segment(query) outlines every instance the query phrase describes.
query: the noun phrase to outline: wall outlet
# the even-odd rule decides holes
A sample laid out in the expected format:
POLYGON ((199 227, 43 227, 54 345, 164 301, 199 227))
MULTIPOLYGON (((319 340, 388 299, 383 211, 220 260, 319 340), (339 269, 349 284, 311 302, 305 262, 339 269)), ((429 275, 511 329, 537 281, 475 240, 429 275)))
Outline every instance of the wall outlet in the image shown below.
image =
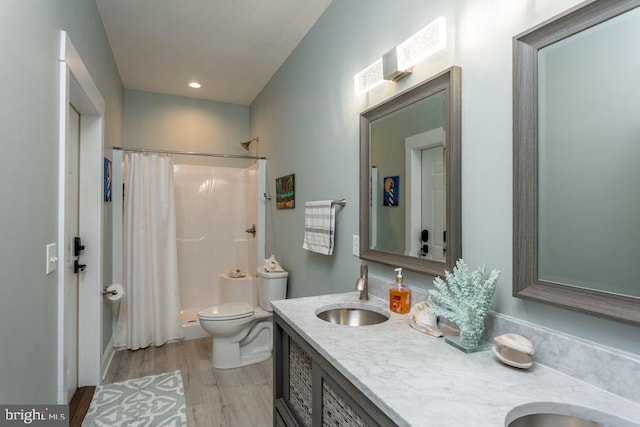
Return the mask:
POLYGON ((359 246, 360 242, 359 241, 359 235, 353 235, 352 253, 353 253, 354 256, 359 257, 360 253, 359 246))

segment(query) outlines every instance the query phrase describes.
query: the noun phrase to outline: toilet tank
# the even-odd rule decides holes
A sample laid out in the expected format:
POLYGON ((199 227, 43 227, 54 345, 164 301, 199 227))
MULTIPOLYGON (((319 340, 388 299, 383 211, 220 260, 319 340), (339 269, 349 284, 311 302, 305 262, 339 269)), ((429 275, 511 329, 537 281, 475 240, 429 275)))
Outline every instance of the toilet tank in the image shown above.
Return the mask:
POLYGON ((267 311, 272 311, 270 304, 271 301, 286 299, 287 288, 288 272, 266 272, 262 266, 257 271, 258 288, 259 300, 261 308, 267 311))

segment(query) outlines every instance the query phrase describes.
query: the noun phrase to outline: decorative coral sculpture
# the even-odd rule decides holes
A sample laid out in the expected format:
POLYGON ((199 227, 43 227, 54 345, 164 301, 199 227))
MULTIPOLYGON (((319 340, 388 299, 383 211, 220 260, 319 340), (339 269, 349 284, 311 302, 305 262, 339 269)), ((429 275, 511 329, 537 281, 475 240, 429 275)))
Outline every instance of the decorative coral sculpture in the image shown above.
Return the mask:
POLYGON ((460 342, 464 347, 473 348, 478 346, 484 329, 484 320, 491 304, 496 282, 500 274, 499 270, 493 270, 487 278, 484 265, 471 273, 463 260, 458 259, 452 273, 445 271, 445 281, 438 277, 434 280, 435 289, 429 291, 428 302, 431 311, 434 315, 443 317, 457 324, 460 329, 460 342))

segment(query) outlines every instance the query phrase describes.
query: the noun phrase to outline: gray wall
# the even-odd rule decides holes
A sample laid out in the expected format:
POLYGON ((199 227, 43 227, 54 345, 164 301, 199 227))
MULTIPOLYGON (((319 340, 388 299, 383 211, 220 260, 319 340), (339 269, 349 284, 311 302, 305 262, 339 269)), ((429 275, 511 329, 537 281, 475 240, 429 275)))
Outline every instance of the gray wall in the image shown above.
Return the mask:
MULTIPOLYGON (((251 134, 259 135, 269 161, 268 189, 274 193, 274 177, 296 173, 296 210, 278 210, 272 205, 268 212, 267 253, 272 251, 290 273, 289 297, 353 290, 360 259, 351 255, 352 236, 358 233, 358 123, 359 113, 453 65, 460 65, 463 71, 462 114, 462 200, 463 257, 470 266, 484 264, 502 271, 493 304, 496 311, 635 353, 640 353, 640 328, 584 315, 512 297, 512 82, 511 53, 513 36, 577 4, 580 0, 563 0, 551 2, 516 2, 509 0, 443 0, 439 1, 409 0, 334 0, 320 19, 253 103, 251 110, 251 134), (353 76, 393 47, 439 16, 447 18, 448 42, 446 50, 415 66, 412 75, 396 84, 390 82, 364 95, 354 96, 353 76), (302 251, 305 200, 347 198, 347 207, 338 210, 336 248, 332 257, 302 251)), ((422 288, 432 287, 432 277, 406 272, 405 283, 422 288)), ((371 272, 392 279, 394 267, 369 263, 371 272)))
MULTIPOLYGON (((131 90, 124 90, 124 121, 123 140, 125 146, 132 147, 212 153, 247 155, 256 155, 259 145, 254 142, 250 147, 250 152, 245 151, 239 143, 250 139, 250 110, 248 106, 153 93, 131 90)), ((178 160, 192 164, 211 164, 212 160, 204 157, 194 157, 180 156, 178 160)), ((238 164, 239 160, 226 160, 227 164, 238 164)))
MULTIPOLYGON (((95 3, 87 0, 5 0, 0 3, 0 54, 4 60, 0 71, 0 91, 3 101, 0 105, 0 128, 3 152, 0 173, 0 193, 3 199, 0 210, 3 237, 0 243, 0 403, 54 403, 56 399, 56 358, 57 274, 45 275, 45 244, 57 241, 58 119, 58 70, 59 30, 66 30, 92 76, 106 102, 105 127, 105 146, 119 145, 121 135, 122 87, 95 3)), ((105 247, 110 248, 110 226, 105 222, 105 247)), ((110 257, 105 257, 105 282, 110 279, 110 257)), ((110 207, 105 204, 105 220, 110 215, 110 207)))

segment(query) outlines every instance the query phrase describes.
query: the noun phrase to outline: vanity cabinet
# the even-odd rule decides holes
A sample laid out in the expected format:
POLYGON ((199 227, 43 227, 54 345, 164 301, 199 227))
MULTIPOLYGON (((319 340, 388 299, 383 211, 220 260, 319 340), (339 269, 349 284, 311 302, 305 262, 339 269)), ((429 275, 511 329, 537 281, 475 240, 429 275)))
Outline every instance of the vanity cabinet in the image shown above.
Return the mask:
POLYGON ((312 427, 323 426, 396 426, 394 422, 330 364, 327 360, 314 349, 275 312, 273 316, 274 328, 274 426, 293 426, 312 427))

